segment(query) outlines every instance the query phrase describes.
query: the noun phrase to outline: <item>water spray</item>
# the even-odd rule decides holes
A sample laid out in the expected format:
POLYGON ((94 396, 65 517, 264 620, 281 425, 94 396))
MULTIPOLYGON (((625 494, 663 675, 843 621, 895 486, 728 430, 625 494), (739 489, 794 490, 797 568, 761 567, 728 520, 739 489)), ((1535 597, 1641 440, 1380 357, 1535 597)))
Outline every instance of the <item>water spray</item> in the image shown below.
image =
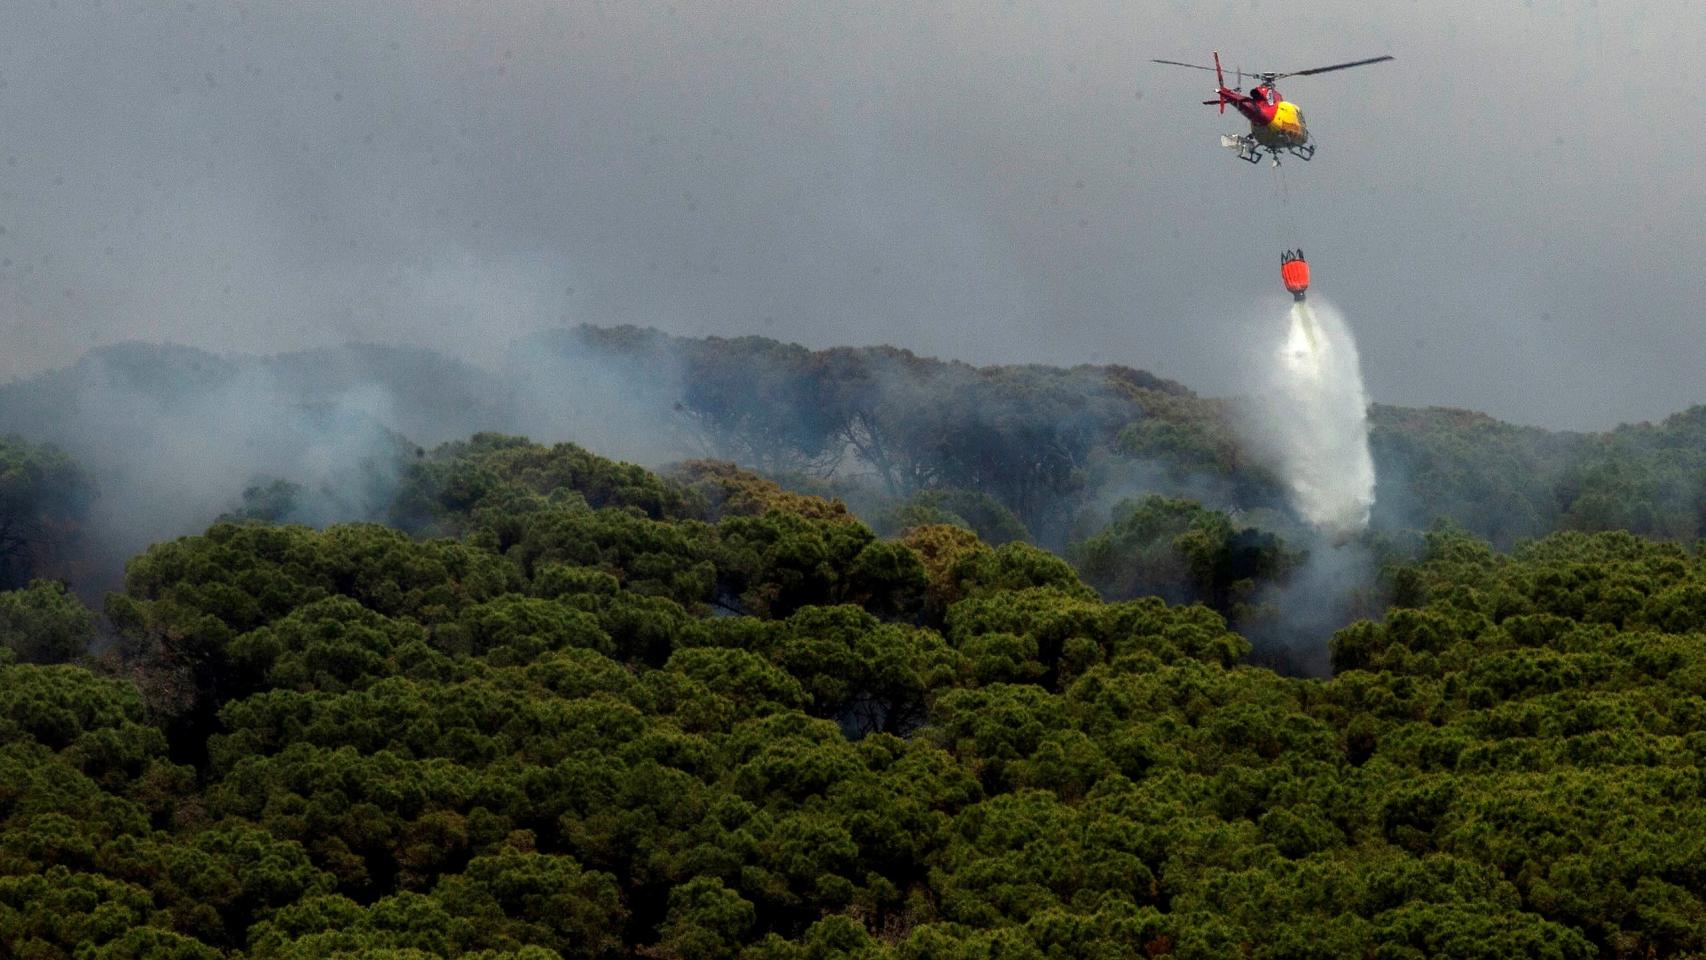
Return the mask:
POLYGON ((1342 319, 1330 307, 1318 311, 1305 299, 1310 282, 1309 266, 1300 249, 1282 254, 1282 280, 1294 299, 1286 338, 1274 359, 1267 391, 1272 403, 1264 404, 1263 431, 1273 442, 1277 463, 1289 489, 1293 505, 1303 518, 1334 540, 1345 540, 1366 528, 1374 498, 1374 470, 1367 434, 1367 404, 1355 341, 1342 319))

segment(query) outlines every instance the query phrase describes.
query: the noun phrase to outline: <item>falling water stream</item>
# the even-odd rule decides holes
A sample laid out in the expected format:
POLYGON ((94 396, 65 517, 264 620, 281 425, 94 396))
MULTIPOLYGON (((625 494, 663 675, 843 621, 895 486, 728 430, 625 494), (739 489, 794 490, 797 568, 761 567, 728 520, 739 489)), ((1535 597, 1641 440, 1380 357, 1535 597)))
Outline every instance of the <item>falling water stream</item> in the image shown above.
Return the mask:
POLYGON ((1367 403, 1355 341, 1344 321, 1329 307, 1318 310, 1306 301, 1292 304, 1288 333, 1275 358, 1266 425, 1276 442, 1280 468, 1295 507, 1306 520, 1332 536, 1349 536, 1366 528, 1374 498, 1375 472, 1368 442, 1367 403))

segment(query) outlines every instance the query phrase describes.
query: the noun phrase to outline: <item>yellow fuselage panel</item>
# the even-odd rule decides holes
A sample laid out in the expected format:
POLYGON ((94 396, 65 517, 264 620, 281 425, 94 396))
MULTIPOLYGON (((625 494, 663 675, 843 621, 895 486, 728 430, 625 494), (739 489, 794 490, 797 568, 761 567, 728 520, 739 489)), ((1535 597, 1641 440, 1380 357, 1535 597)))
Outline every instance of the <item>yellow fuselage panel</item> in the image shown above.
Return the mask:
POLYGON ((1303 144, 1307 139, 1307 133, 1302 114, 1294 103, 1282 100, 1274 106, 1273 118, 1266 124, 1252 124, 1252 133, 1259 142, 1268 146, 1294 146, 1303 144))

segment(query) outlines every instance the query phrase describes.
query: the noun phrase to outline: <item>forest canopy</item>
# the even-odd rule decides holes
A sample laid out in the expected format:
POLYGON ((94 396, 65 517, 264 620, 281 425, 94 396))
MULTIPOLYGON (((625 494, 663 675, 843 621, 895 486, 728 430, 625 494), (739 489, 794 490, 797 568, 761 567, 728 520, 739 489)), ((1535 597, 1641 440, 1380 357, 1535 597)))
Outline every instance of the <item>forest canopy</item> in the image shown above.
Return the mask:
POLYGON ((406 459, 385 523, 307 526, 231 520, 140 553, 103 606, 111 645, 85 653, 94 616, 55 582, 0 594, 0 765, 0 945, 15 956, 344 956, 852 958, 1689 956, 1706 951, 1706 804, 1706 564, 1692 548, 1619 532, 1554 534, 1507 553, 1449 526, 1383 556, 1389 609, 1332 637, 1332 678, 1288 677, 1250 663, 1252 647, 1214 607, 1152 596, 1171 584, 1218 604, 1247 571, 1280 578, 1297 560, 1280 541, 1242 533, 1227 514, 1167 498, 1130 501, 1077 561, 1094 575, 1129 579, 1093 587, 1064 559, 1017 539, 991 545, 961 523, 920 522, 884 539, 839 504, 724 463, 689 463, 663 476, 564 445, 482 434, 406 459))

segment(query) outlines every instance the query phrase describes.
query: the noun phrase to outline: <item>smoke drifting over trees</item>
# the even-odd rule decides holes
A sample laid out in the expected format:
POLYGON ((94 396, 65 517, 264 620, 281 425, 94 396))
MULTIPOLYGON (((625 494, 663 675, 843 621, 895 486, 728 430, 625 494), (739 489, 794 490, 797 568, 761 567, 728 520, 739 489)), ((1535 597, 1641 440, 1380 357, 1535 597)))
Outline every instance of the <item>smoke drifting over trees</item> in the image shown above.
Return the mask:
POLYGON ((269 518, 320 523, 377 516, 400 467, 422 445, 488 428, 576 442, 651 464, 710 456, 815 483, 848 485, 848 495, 887 502, 942 491, 986 496, 1047 542, 1063 543, 1073 520, 1071 507, 1094 463, 1153 398, 1161 405, 1191 400, 1183 388, 1136 371, 1113 368, 973 368, 890 350, 812 351, 763 339, 690 341, 630 328, 580 328, 517 343, 499 378, 425 351, 368 347, 266 358, 217 356, 186 349, 131 345, 95 352, 72 368, 0 388, 0 428, 61 444, 98 482, 92 525, 114 539, 115 556, 127 556, 149 542, 198 529, 235 504, 244 486, 264 497, 274 479, 296 485, 289 511, 269 518))
MULTIPOLYGON (((13 586, 44 573, 67 577, 91 598, 117 583, 122 562, 150 543, 197 531, 220 516, 307 523, 396 519, 398 484, 435 443, 488 430, 577 443, 653 466, 709 459, 741 463, 798 490, 833 496, 888 536, 924 523, 956 523, 994 544, 1023 539, 1072 556, 1087 580, 1112 599, 1151 593, 1212 605, 1292 662, 1323 666, 1324 639, 1344 621, 1378 606, 1383 548, 1327 564, 1334 543, 1310 532, 1319 519, 1292 506, 1284 456, 1239 428, 1249 406, 1198 397, 1176 383, 1125 367, 973 367, 886 348, 811 349, 759 338, 694 340, 642 329, 582 327, 541 334, 512 344, 498 374, 426 350, 364 346, 272 356, 221 356, 185 348, 125 345, 94 352, 72 367, 0 387, 0 431, 19 435, 17 462, 59 463, 71 481, 16 485, 20 496, 58 497, 9 514, 55 532, 53 554, 11 569, 13 586)), ((1371 440, 1381 479, 1370 523, 1376 533, 1423 527, 1444 516, 1501 545, 1556 529, 1626 529, 1684 541, 1698 535, 1706 513, 1692 441, 1698 411, 1605 435, 1553 434, 1465 414, 1374 407, 1371 440)))
POLYGON ((1278 328, 1227 313, 1271 286, 1270 256, 1303 221, 1336 225, 1317 263, 1366 347, 1368 393, 1391 403, 1460 403, 1524 422, 1599 428, 1697 402, 1701 127, 1654 106, 1652 82, 1706 46, 1697 12, 1678 3, 1437 1, 1422 15, 1346 0, 1287 6, 1281 50, 1271 4, 779 3, 12 0, 0 5, 0 880, 0 958, 304 960, 329 956, 487 960, 1046 960, 1113 957, 1646 958, 1706 956, 1706 406, 1602 432, 1559 433, 1452 408, 1367 405, 1360 379, 1303 365, 1276 406, 1242 350, 1278 328), (1210 20, 1231 63, 1276 70, 1370 54, 1452 67, 1298 89, 1323 150, 1301 178, 1248 168, 1212 145, 1225 128, 1182 77, 1132 72, 1148 56, 1190 56, 1210 20), (1251 192, 1277 189, 1289 212, 1271 223, 1252 215, 1251 192), (1535 103, 1568 105, 1572 129, 1536 120, 1535 103), (1290 416, 1247 429, 1262 403, 1290 416))

